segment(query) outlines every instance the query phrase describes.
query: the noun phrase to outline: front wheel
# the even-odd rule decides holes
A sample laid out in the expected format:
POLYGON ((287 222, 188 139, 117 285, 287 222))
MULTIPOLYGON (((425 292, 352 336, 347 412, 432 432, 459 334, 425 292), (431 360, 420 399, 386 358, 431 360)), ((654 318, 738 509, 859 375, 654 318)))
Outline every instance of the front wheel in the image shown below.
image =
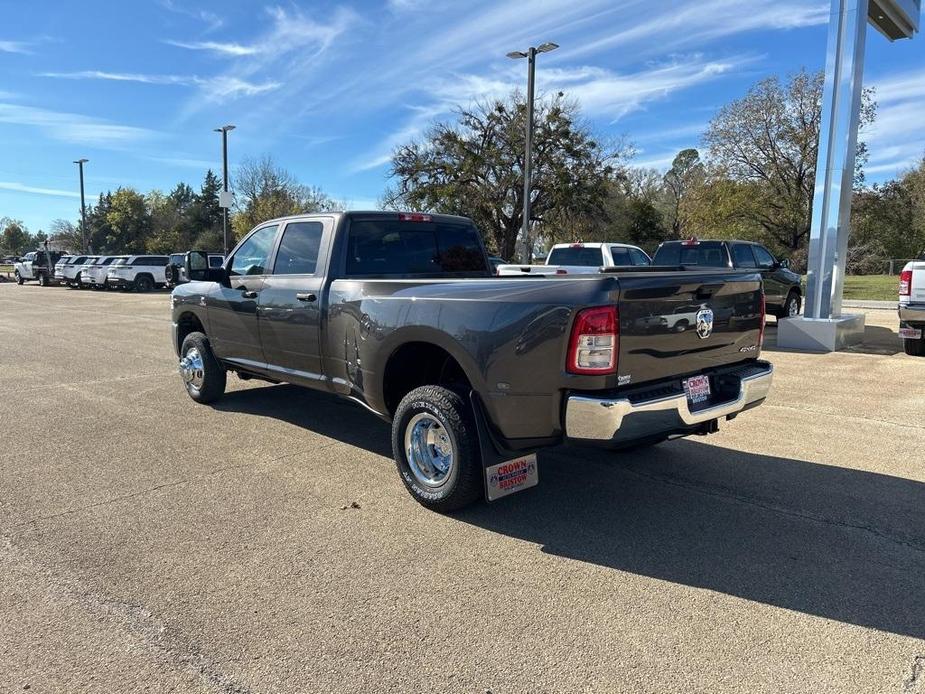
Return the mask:
POLYGON ((146 293, 151 291, 154 287, 154 283, 152 279, 145 275, 143 275, 138 277, 135 281, 135 287, 139 293, 146 293))
POLYGON ((14 273, 16 282, 19 286, 20 285, 24 284, 24 280, 18 270, 17 269, 14 273))
POLYGON ((396 411, 392 426, 393 455, 403 483, 414 498, 425 507, 438 512, 448 512, 462 508, 476 501, 482 493, 482 467, 477 435, 471 409, 459 394, 439 386, 422 386, 410 392, 403 398, 396 411))
POLYGON ((796 291, 791 291, 788 295, 783 307, 778 316, 778 318, 793 318, 799 316, 801 305, 800 295, 796 291))
POLYGON ((200 332, 193 332, 186 336, 181 347, 178 369, 188 393, 193 400, 203 404, 212 402, 218 399, 224 394, 227 376, 226 371, 218 361, 212 352, 207 336, 200 332))

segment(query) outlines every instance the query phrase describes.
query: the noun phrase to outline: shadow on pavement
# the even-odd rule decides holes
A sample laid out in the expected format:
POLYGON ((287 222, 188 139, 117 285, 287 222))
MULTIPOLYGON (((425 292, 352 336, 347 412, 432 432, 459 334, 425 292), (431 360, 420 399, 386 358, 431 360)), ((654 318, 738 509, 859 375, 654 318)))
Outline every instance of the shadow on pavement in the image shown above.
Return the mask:
MULTIPOLYGON (((457 520, 497 533, 535 543, 543 552, 609 568, 718 592, 834 620, 921 638, 925 637, 925 600, 921 591, 925 567, 925 484, 911 480, 810 462, 748 453, 686 439, 632 452, 617 453, 595 449, 561 447, 540 452, 540 486, 492 504, 480 504, 454 515, 457 520)), ((389 426, 354 404, 320 393, 286 385, 230 392, 215 407, 275 418, 390 458, 389 426)))
MULTIPOLYGON (((890 356, 903 352, 902 341, 897 332, 886 327, 866 325, 863 343, 839 351, 877 355, 890 356)), ((789 352, 795 351, 777 347, 777 323, 767 322, 763 351, 774 351, 789 352)))

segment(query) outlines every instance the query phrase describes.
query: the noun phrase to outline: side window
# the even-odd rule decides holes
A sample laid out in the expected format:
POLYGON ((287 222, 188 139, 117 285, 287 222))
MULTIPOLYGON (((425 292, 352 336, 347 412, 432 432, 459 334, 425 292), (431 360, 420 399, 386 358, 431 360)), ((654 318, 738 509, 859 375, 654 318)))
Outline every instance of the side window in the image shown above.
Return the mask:
POLYGON ((323 223, 315 221, 293 222, 286 225, 280 244, 273 270, 274 275, 305 274, 315 274, 323 228, 323 223))
POLYGON ((769 268, 773 267, 776 261, 769 251, 762 246, 756 246, 751 247, 758 261, 758 266, 765 268, 769 268))
POLYGON ((269 254, 279 225, 272 225, 257 230, 239 247, 232 260, 229 275, 234 276, 263 275, 266 271, 269 254))
POLYGON ((148 266, 152 264, 151 259, 146 257, 138 257, 130 264, 133 266, 148 266))
POLYGON ((736 267, 749 268, 753 268, 758 267, 751 249, 751 246, 744 244, 733 244, 732 247, 734 264, 736 267))
POLYGON ((209 268, 221 268, 224 263, 224 258, 220 256, 209 256, 208 261, 209 259, 209 268))
POLYGON ((628 266, 632 264, 631 257, 628 249, 619 247, 611 247, 611 253, 614 265, 617 266, 628 266))
POLYGON ((644 253, 637 249, 631 248, 629 250, 630 256, 632 260, 633 265, 640 266, 647 266, 651 264, 649 259, 644 253))

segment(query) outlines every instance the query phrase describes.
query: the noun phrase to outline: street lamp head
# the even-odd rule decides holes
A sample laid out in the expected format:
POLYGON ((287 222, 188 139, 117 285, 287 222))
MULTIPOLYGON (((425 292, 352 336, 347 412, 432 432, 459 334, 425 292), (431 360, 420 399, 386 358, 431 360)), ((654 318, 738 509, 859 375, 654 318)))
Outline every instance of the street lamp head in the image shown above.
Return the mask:
POLYGON ((550 52, 560 47, 558 44, 551 42, 545 42, 535 49, 539 53, 543 53, 550 52))
POLYGON ((528 54, 524 52, 520 51, 513 51, 506 54, 506 57, 513 59, 518 59, 527 58, 528 54))
POLYGON ((89 160, 85 158, 80 158, 82 159, 76 160, 72 163, 79 164, 87 163, 89 160))

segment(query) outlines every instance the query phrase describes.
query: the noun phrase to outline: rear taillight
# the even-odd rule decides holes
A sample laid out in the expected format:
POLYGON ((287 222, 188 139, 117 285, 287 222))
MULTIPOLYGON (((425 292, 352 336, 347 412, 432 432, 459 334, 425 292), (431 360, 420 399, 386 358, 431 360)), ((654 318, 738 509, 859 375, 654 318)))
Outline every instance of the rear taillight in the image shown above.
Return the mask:
POLYGON ((912 270, 905 270, 901 272, 899 284, 899 296, 911 296, 912 286, 912 270))
POLYGON ((612 306, 585 309, 577 313, 572 329, 567 359, 567 371, 574 374, 589 375, 598 375, 616 372, 619 343, 619 325, 617 308, 612 306))
POLYGON ((762 290, 760 301, 760 323, 758 347, 760 351, 763 347, 763 341, 765 332, 766 318, 766 299, 763 291, 762 290))

